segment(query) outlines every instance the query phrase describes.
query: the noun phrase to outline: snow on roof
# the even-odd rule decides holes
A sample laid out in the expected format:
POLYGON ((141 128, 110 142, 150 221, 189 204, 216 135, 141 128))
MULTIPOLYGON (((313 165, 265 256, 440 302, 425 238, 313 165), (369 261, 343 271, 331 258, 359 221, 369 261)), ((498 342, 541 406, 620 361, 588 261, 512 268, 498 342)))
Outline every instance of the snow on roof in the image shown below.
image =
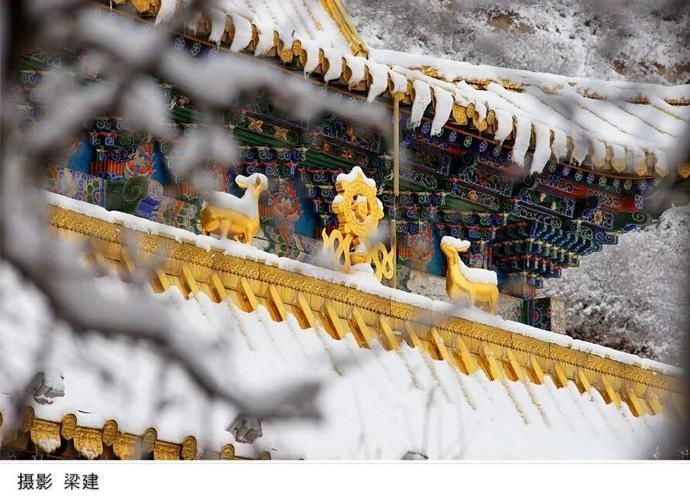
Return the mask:
MULTIPOLYGON (((529 170, 540 172, 553 154, 560 161, 582 163, 587 159, 594 168, 615 173, 665 176, 686 160, 689 152, 682 137, 690 127, 686 109, 690 101, 690 85, 667 86, 614 81, 610 82, 478 65, 392 51, 370 49, 369 60, 389 66, 393 71, 407 76, 413 84, 423 81, 437 94, 453 93, 457 105, 474 108, 471 119, 476 126, 483 128, 489 112, 493 112, 495 139, 501 143, 511 132, 514 140, 513 160, 521 165, 525 164, 525 146, 536 149, 529 170), (572 145, 567 158, 567 141, 572 145), (517 139, 525 137, 527 145, 517 139)), ((435 108, 433 112, 448 115, 445 104, 440 111, 435 108)))
POLYGON ((421 295, 394 289, 381 284, 372 278, 338 272, 311 264, 275 255, 235 241, 197 234, 130 214, 114 211, 109 211, 101 207, 51 192, 44 192, 49 204, 109 222, 119 224, 126 228, 154 235, 169 237, 177 241, 191 244, 207 251, 213 250, 239 258, 269 265, 335 284, 347 286, 385 299, 400 302, 436 313, 459 318, 526 336, 542 341, 607 358, 622 363, 669 375, 680 376, 682 371, 676 367, 602 346, 575 339, 565 335, 540 329, 492 315, 474 307, 463 307, 445 302, 430 299, 421 295))
MULTIPOLYGON (((557 160, 586 165, 603 172, 643 176, 675 175, 690 153, 688 143, 680 139, 690 127, 690 85, 669 86, 571 77, 479 65, 387 50, 368 49, 349 20, 339 1, 264 0, 260 2, 224 1, 222 11, 211 19, 210 42, 228 41, 232 52, 248 50, 259 56, 275 54, 285 61, 292 61, 294 54, 306 73, 318 72, 327 81, 340 80, 351 87, 368 89, 369 102, 382 94, 404 93, 412 102, 411 125, 418 126, 425 111, 433 115, 432 132, 437 135, 451 118, 460 125, 470 122, 481 131, 490 130, 498 142, 513 139, 513 161, 539 173, 553 154, 557 160), (531 146, 535 155, 526 156, 531 146)), ((157 23, 167 22, 175 13, 176 0, 164 0, 158 13, 157 23)))
MULTIPOLYGON (((194 336, 217 337, 219 349, 208 355, 209 360, 225 359, 217 369, 234 388, 248 394, 264 392, 279 384, 315 378, 325 386, 317 403, 324 418, 320 423, 302 422, 263 423, 263 436, 250 445, 236 443, 227 429, 237 412, 220 403, 207 401, 178 368, 164 366, 159 354, 146 345, 97 336, 78 337, 54 322, 44 299, 31 287, 27 287, 12 269, 0 267, 0 286, 14 293, 6 299, 6 316, 0 317, 0 410, 10 417, 13 386, 30 378, 35 369, 28 366, 42 342, 46 327, 52 327, 52 347, 46 363, 64 374, 65 397, 56 397, 51 405, 32 403, 37 417, 58 422, 68 413, 76 414, 79 425, 100 428, 109 418, 117 420, 120 431, 138 434, 154 426, 160 439, 179 443, 187 435, 195 435, 201 447, 218 450, 223 444, 234 443, 239 456, 255 457, 257 451, 270 451, 274 459, 399 459, 408 451, 423 453, 431 459, 458 458, 529 459, 562 458, 649 458, 675 424, 669 415, 634 417, 624 403, 620 409, 607 404, 595 389, 581 395, 573 383, 558 390, 548 376, 542 386, 527 382, 489 381, 480 370, 468 376, 460 374, 445 361, 437 361, 404 345, 397 351, 363 351, 349 335, 337 342, 320 329, 302 330, 294 317, 277 324, 262 306, 252 313, 241 312, 228 300, 217 305, 200 292, 187 301, 176 288, 154 295, 157 301, 170 305, 194 336)), ((129 288, 115 277, 97 278, 102 288, 123 290, 129 288)))
MULTIPOLYGON (((339 80, 351 87, 368 89, 367 99, 371 101, 386 92, 390 95, 401 93, 412 98, 411 126, 417 127, 429 105, 433 114, 432 133, 439 134, 450 119, 461 125, 470 122, 481 131, 490 130, 497 142, 513 139, 513 161, 522 166, 528 164, 531 172, 540 172, 553 154, 557 160, 586 165, 603 172, 643 176, 675 175, 690 155, 689 145, 681 139, 690 126, 690 85, 669 86, 579 78, 479 65, 387 50, 368 49, 349 20, 339 1, 264 0, 259 2, 224 1, 210 20, 209 40, 215 43, 228 42, 233 53, 248 49, 258 56, 275 55, 285 62, 293 61, 295 56, 306 74, 314 72, 321 74, 325 81, 339 80), (531 146, 535 155, 526 156, 531 146)), ((157 24, 167 23, 182 5, 174 0, 164 0, 157 11, 157 24)), ((191 29, 200 27, 196 18, 191 29)), ((146 9, 158 7, 148 3, 146 9)))
MULTIPOLYGON (((315 50, 336 49, 342 52, 355 54, 364 48, 338 0, 263 0, 253 1, 231 0, 220 0, 210 20, 211 28, 209 40, 220 44, 228 28, 233 35, 232 51, 236 52, 247 48, 253 42, 254 55, 263 55, 274 47, 276 36, 281 46, 291 49, 294 41, 301 41, 304 47, 312 44, 315 50)), ((184 7, 176 0, 162 0, 160 8, 157 12, 156 24, 166 24, 174 17, 177 11, 184 7)))

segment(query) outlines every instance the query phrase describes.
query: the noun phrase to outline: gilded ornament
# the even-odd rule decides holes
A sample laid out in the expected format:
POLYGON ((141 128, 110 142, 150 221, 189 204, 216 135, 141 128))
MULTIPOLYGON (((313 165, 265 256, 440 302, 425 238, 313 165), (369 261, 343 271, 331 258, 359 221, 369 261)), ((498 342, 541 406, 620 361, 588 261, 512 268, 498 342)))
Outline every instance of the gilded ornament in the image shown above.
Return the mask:
POLYGON ((160 441, 156 441, 153 449, 154 455, 154 460, 180 460, 180 446, 172 443, 160 441))
POLYGON ((235 449, 233 445, 231 444, 224 444, 221 450, 220 457, 221 460, 231 460, 235 459, 235 449))
POLYGON ((268 180, 264 174, 255 173, 248 177, 237 175, 235 181, 239 187, 245 189, 244 195, 240 198, 224 192, 212 191, 207 194, 205 203, 201 215, 201 224, 205 234, 219 233, 223 237, 231 237, 250 245, 260 226, 259 203, 260 194, 268 188, 268 180))
POLYGON ((191 460, 196 459, 197 453, 197 442, 195 436, 188 436, 184 438, 182 443, 181 454, 182 459, 187 460, 191 460))
POLYGON ((330 255, 336 268, 344 272, 350 272, 353 266, 371 267, 372 262, 374 275, 380 282, 382 278, 391 279, 395 271, 395 256, 393 250, 389 250, 381 243, 372 246, 369 242, 369 238, 376 230, 380 221, 384 216, 383 205, 377 197, 377 189, 374 180, 366 177, 359 166, 354 166, 349 174, 339 174, 336 180, 337 196, 333 199, 332 208, 338 219, 339 227, 329 234, 323 231, 324 248, 330 255))
POLYGON ((142 439, 141 444, 142 452, 145 454, 152 452, 155 444, 157 440, 157 431, 153 428, 147 428, 144 433, 142 439))
POLYGON ((495 274, 493 274, 493 282, 485 281, 481 278, 474 279, 470 274, 477 271, 466 266, 459 257, 459 253, 467 251, 470 246, 470 242, 457 240, 446 236, 441 240, 441 249, 447 260, 446 287, 448 295, 453 301, 467 300, 471 306, 481 302, 487 305, 492 314, 496 313, 498 305, 499 294, 495 274))
POLYGON ((105 422, 102 432, 103 443, 107 446, 112 446, 117 439, 118 435, 118 425, 116 421, 111 419, 105 422))
POLYGON ((102 432, 96 429, 77 426, 75 431, 73 440, 75 449, 84 457, 90 460, 96 459, 103 454, 103 449, 102 432))
POLYGON ((285 128, 277 127, 275 127, 274 135, 276 139, 283 141, 288 142, 288 136, 289 130, 285 128))
POLYGON ((63 417, 61 425, 61 436, 67 440, 71 440, 74 436, 76 430, 77 424, 77 417, 73 414, 68 414, 63 417))
POLYGON ((145 14, 151 14, 155 13, 160 6, 160 0, 129 0, 138 13, 145 14))
POLYGON ((23 410, 22 416, 21 431, 24 433, 28 433, 31 429, 35 416, 34 409, 31 407, 25 407, 23 410))
POLYGON ((380 281, 384 278, 389 280, 392 279, 395 273, 394 254, 388 251, 383 243, 377 243, 370 252, 371 259, 374 266, 375 275, 378 281, 380 281))
POLYGON ((134 435, 125 433, 123 434, 119 434, 113 445, 113 452, 120 460, 132 460, 141 458, 140 445, 140 438, 134 435))
POLYGON ((56 451, 61 446, 60 425, 56 423, 39 419, 34 419, 30 431, 30 437, 33 443, 42 451, 49 453, 56 451))
POLYGON ((264 124, 262 120, 251 118, 249 118, 249 123, 248 128, 254 131, 259 132, 263 132, 263 124, 264 124))

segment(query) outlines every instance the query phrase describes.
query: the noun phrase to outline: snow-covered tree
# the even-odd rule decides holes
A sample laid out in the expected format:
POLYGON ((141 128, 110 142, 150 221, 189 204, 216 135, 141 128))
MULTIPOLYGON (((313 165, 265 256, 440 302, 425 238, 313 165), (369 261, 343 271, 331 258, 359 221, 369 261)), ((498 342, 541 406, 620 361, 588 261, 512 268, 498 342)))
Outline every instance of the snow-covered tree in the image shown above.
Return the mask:
MULTIPOLYGON (((690 11, 683 0, 561 0, 433 0, 422 2, 414 0, 391 1, 345 0, 356 26, 372 47, 432 55, 477 64, 501 66, 599 79, 633 80, 667 84, 682 84, 690 81, 690 11)), ((621 237, 618 245, 584 258, 579 268, 566 270, 561 279, 549 281, 539 295, 560 297, 566 300, 569 335, 627 351, 676 363, 681 363, 680 349, 686 337, 687 303, 688 211, 682 208, 674 208, 646 230, 621 237)), ((687 193, 667 193, 649 202, 653 212, 662 212, 669 203, 688 203, 687 193)), ((443 284, 424 280, 414 284, 420 293, 444 298, 443 284)))
POLYGON ((690 81, 690 11, 685 0, 430 0, 344 0, 349 12, 363 37, 372 47, 438 56, 472 63, 603 79, 644 81, 668 84, 680 84, 690 81))
POLYGON ((688 324, 688 271, 690 256, 690 205, 668 209, 660 219, 644 229, 621 236, 618 245, 609 247, 601 252, 584 257, 579 268, 565 270, 562 278, 548 281, 542 293, 567 299, 568 332, 571 336, 675 364, 682 364, 688 324))
MULTIPOLYGON (((93 339, 119 341, 127 337, 131 344, 144 344, 168 365, 181 369, 208 401, 224 402, 238 412, 257 418, 318 418, 314 402, 320 383, 308 381, 286 385, 280 383, 260 396, 249 396, 227 383, 229 351, 219 351, 217 337, 196 337, 171 306, 155 300, 146 287, 147 270, 120 289, 98 283, 91 268, 77 258, 84 252, 80 244, 57 239, 49 232, 46 199, 41 189, 48 167, 96 116, 111 114, 123 118, 129 126, 177 144, 175 173, 186 178, 202 190, 210 186, 199 167, 210 161, 229 163, 235 158, 236 144, 216 118, 239 93, 268 91, 298 118, 307 119, 319 113, 334 113, 368 125, 382 124, 380 110, 322 97, 311 85, 298 79, 286 79, 267 66, 226 53, 212 59, 195 59, 176 50, 170 32, 183 29, 188 21, 201 15, 212 16, 218 3, 213 0, 188 0, 160 28, 132 21, 125 16, 113 16, 87 0, 1 2, 0 7, 0 46, 2 106, 0 181, 0 297, 1 328, 8 337, 0 337, 0 378, 4 384, 3 391, 16 398, 17 411, 35 388, 34 399, 45 402, 70 391, 62 388, 59 369, 52 368, 51 361, 58 340, 76 347, 93 339), (20 89, 20 51, 51 48, 73 49, 82 56, 76 63, 45 73, 36 97, 44 116, 35 122, 22 113, 20 89), (171 124, 167 102, 159 81, 173 85, 192 99, 204 118, 190 135, 180 138, 171 124), (32 330, 16 348, 16 331, 28 325, 32 330), (25 289, 25 295, 12 295, 17 288, 25 289)), ((81 363, 87 368, 96 364, 84 353, 81 363)))

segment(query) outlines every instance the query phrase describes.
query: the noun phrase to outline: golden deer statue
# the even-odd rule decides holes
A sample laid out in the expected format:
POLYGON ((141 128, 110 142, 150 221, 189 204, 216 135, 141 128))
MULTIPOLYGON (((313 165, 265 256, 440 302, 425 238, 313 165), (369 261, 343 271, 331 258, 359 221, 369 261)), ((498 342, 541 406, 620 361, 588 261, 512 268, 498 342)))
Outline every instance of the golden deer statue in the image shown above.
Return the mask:
POLYGON ((465 265, 458 254, 467 251, 470 246, 470 242, 447 236, 441 239, 441 249, 447 259, 446 287, 448 296, 454 301, 466 298, 472 307, 479 302, 486 304, 493 315, 497 312, 499 294, 497 286, 497 278, 495 272, 483 269, 471 268, 465 265))
POLYGON ((219 233, 223 237, 231 237, 250 245, 260 226, 259 207, 260 194, 268 188, 268 180, 264 174, 255 173, 247 177, 240 175, 236 176, 235 181, 239 187, 246 190, 241 198, 224 192, 212 191, 205 194, 205 201, 201 216, 201 224, 205 234, 219 233))

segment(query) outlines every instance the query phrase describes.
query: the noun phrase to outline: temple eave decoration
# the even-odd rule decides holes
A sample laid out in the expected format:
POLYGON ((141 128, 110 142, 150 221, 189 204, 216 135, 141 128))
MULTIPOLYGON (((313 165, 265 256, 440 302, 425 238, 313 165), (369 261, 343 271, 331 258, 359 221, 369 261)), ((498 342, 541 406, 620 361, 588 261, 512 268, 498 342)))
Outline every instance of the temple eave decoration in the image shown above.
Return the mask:
MULTIPOLYGON (((255 257, 234 258, 223 243, 206 237, 210 250, 199 248, 200 238, 157 235, 154 226, 151 232, 134 231, 137 255, 143 263, 134 265, 122 239, 121 224, 107 222, 61 207, 53 207, 52 224, 58 234, 65 238, 88 240, 90 247, 84 258, 123 273, 163 254, 167 261, 151 277, 151 287, 158 293, 175 286, 187 297, 201 290, 216 303, 229 299, 245 312, 251 312, 263 305, 275 322, 284 322, 291 313, 303 329, 321 326, 332 338, 339 340, 350 332, 361 348, 368 348, 375 338, 388 352, 404 344, 423 352, 435 360, 444 360, 457 371, 467 374, 479 369, 491 380, 500 379, 520 380, 524 377, 536 384, 542 383, 544 375, 550 375, 557 386, 565 386, 571 380, 584 392, 594 386, 610 403, 626 402, 635 415, 660 413, 664 409, 680 414, 683 397, 683 379, 645 365, 626 363, 577 348, 577 341, 551 342, 500 327, 499 318, 487 317, 485 322, 461 318, 451 313, 420 307, 425 299, 408 293, 398 300, 379 296, 347 285, 347 276, 335 281, 318 280, 318 274, 292 272, 285 262, 271 264, 270 255, 261 252, 255 257)), ((295 262, 295 269, 305 269, 295 262)))
MULTIPOLYGON (((690 175, 687 150, 674 158, 667 147, 678 141, 690 121, 688 86, 630 86, 473 65, 367 48, 339 0, 286 2, 301 20, 300 27, 271 23, 251 10, 223 12, 222 21, 200 18, 193 33, 169 33, 175 48, 192 58, 214 58, 224 51, 249 53, 276 67, 284 78, 304 78, 341 99, 375 102, 391 110, 394 137, 333 115, 297 120, 264 92, 229 103, 220 120, 238 145, 239 157, 230 163, 208 162, 202 168, 216 190, 203 192, 176 172, 175 143, 133 130, 119 115, 99 116, 47 170, 52 227, 59 236, 88 242, 84 260, 127 278, 132 271, 157 263, 148 282, 155 293, 178 291, 186 303, 203 293, 215 304, 258 316, 265 312, 275 324, 318 331, 339 344, 353 341, 362 350, 380 345, 388 355, 412 351, 461 375, 484 382, 576 389, 580 398, 600 397, 607 408, 631 417, 685 417, 685 393, 680 375, 670 367, 571 339, 565 333, 565 301, 538 297, 543 282, 581 264, 581 258, 616 244, 620 236, 650 223, 650 207, 663 188, 690 175), (444 286, 455 304, 433 301, 410 292, 413 281, 444 286), (565 97, 577 103, 583 114, 576 122, 561 107, 565 97), (333 267, 315 272, 310 264, 318 263, 323 246, 333 267)), ((59 418, 35 417, 33 409, 25 409, 19 434, 1 447, 20 454, 107 459, 239 459, 232 444, 217 445, 214 452, 200 452, 195 435, 159 440, 155 427, 124 433, 114 417, 95 427, 78 425, 76 412, 59 418)), ((67 50, 23 53, 22 89, 27 101, 23 109, 29 121, 42 118, 33 96, 47 70, 77 61, 83 55, 67 50)), ((100 9, 165 28, 182 3, 157 0, 97 0, 100 9)), ((202 116, 194 100, 170 84, 161 83, 169 105, 170 127, 182 137, 193 132, 202 116)))
MULTIPOLYGON (((427 306, 424 298, 412 294, 392 295, 393 290, 375 293, 353 286, 348 275, 336 274, 323 280, 324 271, 310 271, 299 263, 282 260, 240 243, 222 242, 209 236, 199 236, 136 218, 89 210, 86 215, 84 205, 61 196, 52 196, 51 226, 60 239, 79 240, 87 244, 82 259, 103 271, 112 270, 126 282, 137 269, 147 270, 155 259, 156 267, 149 282, 154 292, 162 293, 175 288, 190 304, 202 294, 225 310, 230 303, 249 315, 264 311, 277 327, 296 322, 298 331, 321 330, 337 345, 353 342, 364 351, 377 345, 397 359, 410 350, 456 374, 480 382, 496 382, 530 389, 553 388, 545 394, 559 393, 573 401, 572 394, 581 395, 589 411, 605 422, 608 433, 640 418, 645 421, 656 418, 679 423, 685 419, 685 392, 681 375, 669 367, 590 345, 581 345, 565 337, 513 324, 505 327, 502 319, 472 310, 459 311, 427 306)), ((255 451, 255 455, 238 454, 238 445, 228 442, 202 447, 193 427, 179 429, 179 435, 167 438, 159 434, 155 424, 139 431, 126 431, 119 425, 131 422, 112 410, 75 411, 58 417, 43 405, 39 414, 30 406, 22 410, 13 434, 3 431, 2 455, 3 459, 136 459, 171 460, 216 459, 225 460, 272 459, 271 451, 255 451), (91 412, 106 419, 96 424, 91 412), (81 424, 77 415, 88 418, 88 424, 81 424)), ((295 337, 284 329, 280 336, 295 337)), ((80 393, 71 388, 72 399, 80 393)), ((299 337, 317 337, 313 332, 299 337)))
MULTIPOLYGON (((156 429, 151 427, 138 434, 121 431, 116 420, 110 418, 100 427, 78 425, 76 414, 68 413, 59 421, 37 417, 33 407, 27 407, 23 409, 16 434, 5 439, 0 448, 0 459, 17 460, 21 459, 104 460, 148 460, 163 461, 204 459, 209 460, 248 460, 253 458, 238 456, 232 443, 225 444, 216 451, 203 451, 198 445, 197 439, 192 434, 177 442, 171 442, 159 438, 156 429)), ((270 460, 272 455, 266 450, 253 459, 270 460)), ((2 423, 2 414, 0 414, 0 426, 2 423)))

